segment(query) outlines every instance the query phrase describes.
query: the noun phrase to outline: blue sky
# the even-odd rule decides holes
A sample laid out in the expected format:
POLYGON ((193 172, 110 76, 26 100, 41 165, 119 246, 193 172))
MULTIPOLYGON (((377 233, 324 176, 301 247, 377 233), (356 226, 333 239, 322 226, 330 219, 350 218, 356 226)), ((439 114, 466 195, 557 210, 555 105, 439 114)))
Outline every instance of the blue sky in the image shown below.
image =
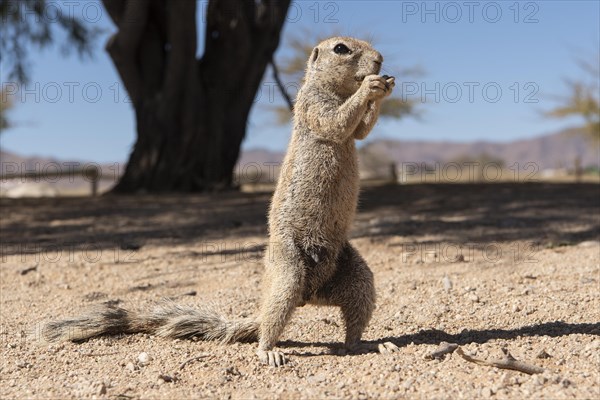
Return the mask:
MULTIPOLYGON (((385 1, 296 1, 290 11, 277 58, 285 57, 287 39, 308 30, 317 34, 336 32, 371 39, 385 57, 384 72, 395 75, 405 68, 420 67, 426 72, 423 76, 402 78, 397 82, 396 94, 421 102, 422 118, 396 121, 382 120, 371 134, 369 140, 381 138, 464 141, 486 140, 507 141, 550 133, 580 122, 576 119, 556 120, 545 118, 541 113, 556 105, 555 95, 567 94, 564 78, 585 76, 575 62, 578 57, 592 60, 600 43, 599 1, 385 1)), ((126 160, 135 137, 133 112, 118 76, 103 47, 108 35, 114 28, 101 6, 86 6, 85 2, 72 2, 75 15, 86 15, 90 22, 107 29, 107 33, 99 39, 93 61, 81 61, 76 56, 66 57, 55 47, 40 51, 31 49, 32 73, 30 86, 21 89, 10 117, 17 125, 0 136, 2 148, 22 154, 105 162, 126 160)), ((263 147, 283 151, 289 139, 291 127, 277 125, 270 106, 282 103, 277 92, 273 104, 267 95, 273 79, 267 70, 261 95, 252 111, 243 148, 263 147)), ((12 84, 6 81, 7 72, 2 68, 0 78, 4 86, 12 84)), ((201 21, 199 37, 203 36, 201 21)))

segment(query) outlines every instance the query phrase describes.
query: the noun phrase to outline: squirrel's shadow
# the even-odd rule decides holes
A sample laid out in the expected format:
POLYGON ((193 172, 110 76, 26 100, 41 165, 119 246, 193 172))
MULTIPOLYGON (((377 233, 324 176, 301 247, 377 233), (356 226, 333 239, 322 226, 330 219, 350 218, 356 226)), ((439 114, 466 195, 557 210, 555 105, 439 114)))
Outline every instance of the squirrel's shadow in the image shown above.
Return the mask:
MULTIPOLYGON (((365 343, 374 345, 391 342, 400 347, 410 344, 439 344, 443 341, 460 345, 464 345, 472 343, 485 343, 494 339, 503 339, 508 340, 523 337, 543 336, 558 337, 574 334, 587 334, 600 336, 600 323, 569 323, 561 321, 553 321, 511 329, 464 330, 457 334, 450 334, 441 330, 433 329, 422 330, 412 334, 385 337, 377 340, 364 340, 365 343)), ((323 347, 334 348, 339 347, 340 343, 310 342, 288 341, 278 343, 283 347, 323 347)), ((295 355, 302 356, 324 355, 310 352, 304 352, 295 355)))

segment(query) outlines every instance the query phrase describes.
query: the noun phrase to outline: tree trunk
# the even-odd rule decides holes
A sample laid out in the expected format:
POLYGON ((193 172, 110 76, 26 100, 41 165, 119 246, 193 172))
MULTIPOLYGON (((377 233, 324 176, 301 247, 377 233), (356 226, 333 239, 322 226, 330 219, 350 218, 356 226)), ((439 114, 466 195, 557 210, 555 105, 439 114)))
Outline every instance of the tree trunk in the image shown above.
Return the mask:
POLYGON ((197 60, 196 25, 196 0, 103 0, 106 9, 118 28, 118 32, 110 38, 107 48, 134 106, 137 126, 137 139, 122 177, 112 191, 118 193, 155 192, 185 192, 227 189, 231 187, 233 171, 246 130, 246 123, 256 93, 268 64, 279 43, 279 38, 290 0, 209 0, 206 16, 205 54, 197 60))

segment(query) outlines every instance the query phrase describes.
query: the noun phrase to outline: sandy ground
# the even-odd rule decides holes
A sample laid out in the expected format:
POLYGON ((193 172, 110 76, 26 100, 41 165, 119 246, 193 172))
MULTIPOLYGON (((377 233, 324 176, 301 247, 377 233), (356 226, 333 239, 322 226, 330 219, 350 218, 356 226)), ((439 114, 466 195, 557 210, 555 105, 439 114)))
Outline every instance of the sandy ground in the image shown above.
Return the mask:
POLYGON ((223 345, 207 342, 163 339, 143 334, 100 338, 80 344, 41 346, 27 334, 47 320, 78 314, 94 303, 113 301, 145 308, 165 296, 183 304, 212 303, 230 317, 250 316, 257 307, 262 267, 260 261, 266 240, 266 211, 270 194, 226 194, 216 195, 107 198, 1 199, 1 259, 0 398, 107 398, 111 399, 196 398, 550 398, 600 399, 600 185, 498 185, 424 185, 365 188, 352 239, 375 273, 379 306, 363 339, 373 342, 393 341, 401 350, 393 355, 367 354, 341 357, 336 350, 343 338, 343 324, 336 308, 301 307, 297 311, 278 345, 293 361, 279 370, 258 364, 254 344, 223 345), (532 375, 470 363, 454 353, 437 360, 425 359, 442 341, 458 343, 464 352, 486 360, 501 358, 504 347, 517 359, 544 368, 541 374, 532 375))

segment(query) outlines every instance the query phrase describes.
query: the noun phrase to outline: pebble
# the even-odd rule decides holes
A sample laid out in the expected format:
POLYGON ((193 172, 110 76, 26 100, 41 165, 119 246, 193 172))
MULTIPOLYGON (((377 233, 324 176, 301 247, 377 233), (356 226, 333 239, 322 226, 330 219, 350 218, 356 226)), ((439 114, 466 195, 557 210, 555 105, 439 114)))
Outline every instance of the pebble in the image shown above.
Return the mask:
POLYGON ((534 375, 533 379, 533 383, 537 386, 541 386, 545 384, 548 380, 545 376, 541 375, 537 374, 539 375, 534 375))
POLYGON ((107 392, 107 385, 103 382, 91 382, 85 379, 81 379, 72 385, 73 393, 76 397, 86 397, 86 398, 105 395, 107 392))
POLYGON ((142 366, 148 365, 152 358, 148 353, 144 352, 143 352, 138 355, 138 363, 142 366))
POLYGON ((327 379, 327 375, 320 373, 315 374, 315 375, 308 378, 309 382, 313 383, 318 383, 325 382, 327 379))
POLYGON ((158 377, 159 382, 162 381, 162 383, 167 382, 173 382, 174 380, 174 378, 168 375, 164 374, 160 374, 158 377))
POLYGON ((578 247, 587 248, 595 247, 600 245, 600 241, 583 241, 577 245, 578 247))
POLYGON ((448 276, 444 276, 444 277, 442 280, 443 285, 446 292, 448 292, 452 289, 453 285, 452 282, 448 276))
POLYGON ((479 296, 475 295, 477 294, 472 293, 467 297, 473 302, 478 303, 480 301, 479 296))
POLYGON ((547 353, 545 349, 542 349, 536 356, 536 358, 541 359, 547 359, 552 357, 551 355, 547 353))
POLYGON ((138 368, 138 367, 131 362, 129 362, 125 367, 125 369, 131 372, 133 372, 140 368, 138 368))
POLYGON ((561 382, 561 385, 565 388, 569 388, 567 387, 571 386, 572 382, 571 381, 567 379, 563 379, 561 382))

